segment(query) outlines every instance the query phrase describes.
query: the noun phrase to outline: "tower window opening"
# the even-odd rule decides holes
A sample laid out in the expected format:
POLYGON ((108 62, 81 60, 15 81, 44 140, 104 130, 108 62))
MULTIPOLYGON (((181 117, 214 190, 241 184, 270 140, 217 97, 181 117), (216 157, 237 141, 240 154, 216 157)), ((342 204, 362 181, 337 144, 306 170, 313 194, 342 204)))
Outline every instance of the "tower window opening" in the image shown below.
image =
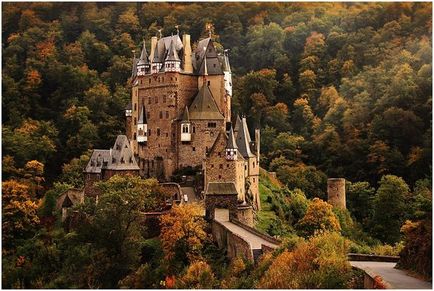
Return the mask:
POLYGON ((159 118, 162 119, 163 117, 163 113, 161 110, 159 113, 159 118))
POLYGON ((157 128, 157 136, 160 136, 161 130, 160 132, 160 128, 157 128))
POLYGON ((138 110, 137 109, 137 103, 134 103, 134 111, 138 110))
POLYGON ((210 81, 207 81, 207 85, 210 86, 210 81))
POLYGON ((134 118, 134 125, 138 124, 137 123, 137 120, 135 116, 134 118))
POLYGON ((192 147, 192 151, 195 151, 196 150, 195 147, 192 147))

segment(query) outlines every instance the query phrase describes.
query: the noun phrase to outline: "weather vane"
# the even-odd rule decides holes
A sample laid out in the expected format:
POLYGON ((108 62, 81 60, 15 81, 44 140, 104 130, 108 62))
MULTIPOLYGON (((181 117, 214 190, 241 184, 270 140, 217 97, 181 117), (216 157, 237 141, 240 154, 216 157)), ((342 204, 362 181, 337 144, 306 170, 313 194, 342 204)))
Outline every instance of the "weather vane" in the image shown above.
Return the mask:
POLYGON ((212 34, 212 24, 211 23, 207 23, 206 26, 206 30, 208 30, 209 37, 211 38, 212 34))

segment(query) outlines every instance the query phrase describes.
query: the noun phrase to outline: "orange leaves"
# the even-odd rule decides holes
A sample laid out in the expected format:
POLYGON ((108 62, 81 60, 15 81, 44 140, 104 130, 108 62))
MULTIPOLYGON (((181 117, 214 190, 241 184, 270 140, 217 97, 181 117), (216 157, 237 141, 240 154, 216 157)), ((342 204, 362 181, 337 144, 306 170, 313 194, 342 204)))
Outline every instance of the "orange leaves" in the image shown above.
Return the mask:
POLYGON ((332 210, 333 206, 329 204, 318 198, 314 198, 311 204, 310 204, 304 217, 298 222, 297 226, 305 236, 311 236, 318 232, 333 231, 340 231, 341 227, 338 220, 332 210))
POLYGON ((166 260, 171 260, 177 255, 176 250, 179 246, 183 245, 186 249, 187 253, 181 255, 186 255, 189 260, 192 261, 200 257, 200 253, 203 243, 207 236, 204 230, 205 226, 205 222, 202 217, 202 208, 197 204, 186 204, 188 205, 174 206, 171 211, 160 218, 161 232, 160 236, 166 260))
POLYGON ((35 69, 30 69, 27 73, 26 77, 26 81, 29 86, 33 88, 34 88, 40 85, 42 81, 42 78, 40 73, 35 69))
POLYGON ((45 41, 36 44, 36 48, 38 53, 38 56, 41 60, 54 56, 56 52, 56 49, 53 36, 45 41))
POLYGON ((276 257, 256 287, 261 288, 286 289, 319 288, 343 288, 347 277, 351 268, 346 259, 347 245, 343 237, 336 233, 326 233, 321 235, 313 237, 308 241, 303 241, 298 244, 293 251, 286 250, 276 257))

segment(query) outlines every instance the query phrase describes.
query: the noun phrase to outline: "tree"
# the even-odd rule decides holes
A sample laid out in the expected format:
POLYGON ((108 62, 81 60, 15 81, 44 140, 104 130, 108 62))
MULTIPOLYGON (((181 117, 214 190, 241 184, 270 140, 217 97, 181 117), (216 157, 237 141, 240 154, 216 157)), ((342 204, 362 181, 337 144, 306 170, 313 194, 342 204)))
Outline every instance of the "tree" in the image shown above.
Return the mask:
POLYGON ((4 248, 7 250, 16 247, 15 241, 27 238, 32 234, 39 223, 39 219, 37 213, 38 206, 27 185, 21 183, 14 180, 9 180, 2 183, 2 232, 3 236, 2 240, 4 248))
POLYGON ((341 227, 338 220, 336 216, 332 210, 333 206, 329 204, 318 198, 314 198, 311 203, 308 207, 305 216, 298 222, 296 226, 302 235, 308 237, 313 235, 316 233, 321 233, 327 231, 340 231, 341 227))
POLYGON ((362 224, 364 229, 368 230, 369 223, 372 218, 374 209, 373 208, 373 202, 375 193, 375 189, 367 182, 356 182, 349 185, 347 197, 347 208, 356 219, 356 220, 362 224))
POLYGON ((62 169, 62 174, 60 178, 61 182, 74 186, 76 188, 80 188, 84 186, 83 171, 87 164, 90 158, 88 155, 81 155, 80 158, 76 158, 72 159, 69 163, 65 164, 63 164, 62 169))
POLYGON ((174 206, 170 212, 161 216, 160 222, 161 230, 160 239, 161 239, 166 261, 169 263, 178 262, 186 263, 193 262, 201 257, 201 251, 204 242, 207 237, 205 230, 205 222, 201 215, 202 211, 199 205, 195 204, 186 204, 188 205, 174 206))
POLYGON ((118 281, 123 278, 130 272, 130 268, 137 266, 140 259, 140 248, 145 230, 142 223, 142 211, 159 211, 167 198, 155 179, 144 180, 136 176, 121 176, 115 175, 108 180, 96 183, 101 192, 97 201, 89 199, 77 209, 82 222, 77 227, 78 241, 85 242, 90 246, 88 261, 84 262, 83 272, 91 272, 91 277, 97 286, 109 288, 118 287, 118 281))
POLYGON ((208 289, 213 288, 215 283, 215 279, 214 274, 210 266, 206 262, 202 261, 196 261, 191 264, 188 268, 186 273, 176 282, 177 287, 185 289, 208 289))
POLYGON ((263 289, 303 289, 326 288, 345 288, 351 276, 351 267, 347 260, 347 254, 348 244, 343 237, 333 231, 332 233, 326 233, 313 237, 308 241, 303 241, 298 243, 293 250, 285 250, 273 260, 271 265, 259 281, 256 287, 263 289))
POLYGON ((384 242, 389 243, 394 243, 400 241, 400 229, 405 217, 405 212, 407 208, 406 201, 409 197, 410 190, 407 184, 402 178, 392 175, 384 175, 379 182, 379 187, 376 192, 374 200, 374 213, 372 221, 371 230, 372 235, 384 242))

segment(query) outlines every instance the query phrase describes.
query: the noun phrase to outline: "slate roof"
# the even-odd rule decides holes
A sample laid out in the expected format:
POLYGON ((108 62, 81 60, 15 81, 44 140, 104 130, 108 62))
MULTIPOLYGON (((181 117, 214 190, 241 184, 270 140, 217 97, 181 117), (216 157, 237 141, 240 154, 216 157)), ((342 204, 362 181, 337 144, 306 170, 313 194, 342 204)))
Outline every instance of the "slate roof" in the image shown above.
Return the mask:
POLYGON ((238 195, 235 185, 233 182, 209 182, 207 188, 206 195, 238 195))
POLYGON ((147 122, 147 117, 145 112, 145 108, 143 104, 142 106, 139 117, 138 122, 138 124, 146 124, 147 122))
POLYGON ((134 78, 137 74, 137 67, 138 59, 137 61, 136 57, 134 53, 133 62, 131 77, 134 78))
POLYGON ((226 149, 236 149, 238 148, 235 140, 235 137, 232 126, 229 131, 228 139, 227 142, 226 149))
POLYGON ((84 199, 84 191, 81 189, 69 189, 64 192, 57 198, 56 205, 56 210, 60 210, 64 207, 71 207, 78 204, 82 203, 84 199))
POLYGON ((195 72, 200 75, 205 75, 205 62, 206 64, 206 70, 209 75, 216 75, 223 74, 222 68, 222 64, 219 60, 216 50, 210 37, 199 41, 197 47, 194 52, 194 57, 192 58, 193 64, 194 69, 195 67, 195 72), (206 62, 204 61, 206 55, 206 62))
POLYGON ((128 138, 124 135, 118 135, 116 140, 112 149, 106 150, 102 150, 98 149, 94 150, 90 159, 84 171, 86 173, 101 173, 101 169, 114 170, 138 170, 140 169, 133 155, 128 138))
POLYGON ((241 124, 238 124, 238 129, 236 137, 236 140, 238 147, 239 152, 241 153, 243 157, 247 158, 252 157, 254 157, 250 149, 250 142, 251 142, 249 133, 246 121, 247 120, 243 117, 241 121, 241 124))
POLYGON ((162 49, 162 43, 161 46, 159 40, 156 45, 153 58, 152 63, 161 63, 163 59, 164 53, 164 46, 162 49))
POLYGON ((145 40, 143 40, 143 46, 139 60, 137 64, 138 66, 141 65, 149 64, 148 54, 147 53, 145 44, 145 40))
POLYGON ((189 108, 190 118, 192 120, 220 120, 225 119, 223 115, 219 110, 217 105, 208 86, 203 85, 194 99, 192 103, 189 108))
POLYGON ((125 110, 132 110, 132 103, 130 100, 129 102, 125 108, 125 110))
POLYGON ((181 120, 184 121, 189 121, 190 119, 189 114, 188 107, 186 106, 181 120))
POLYGON ((175 45, 173 39, 172 40, 170 43, 170 44, 165 61, 178 61, 180 62, 181 60, 175 48, 175 45))

